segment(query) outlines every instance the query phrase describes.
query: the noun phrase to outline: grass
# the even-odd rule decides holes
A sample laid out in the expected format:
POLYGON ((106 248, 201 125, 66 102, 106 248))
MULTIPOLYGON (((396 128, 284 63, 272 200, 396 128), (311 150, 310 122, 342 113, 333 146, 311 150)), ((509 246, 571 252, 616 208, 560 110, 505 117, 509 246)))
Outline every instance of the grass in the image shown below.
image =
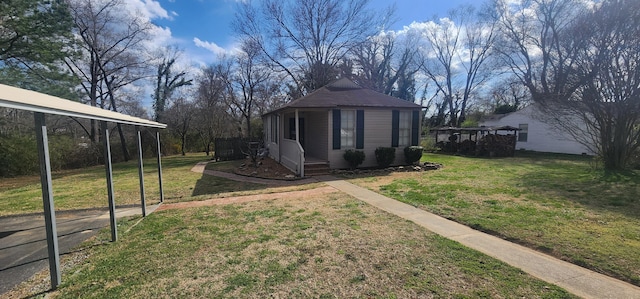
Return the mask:
MULTIPOLYGON (((198 162, 210 159, 203 154, 191 154, 184 156, 175 156, 163 157, 162 161, 163 173, 163 188, 166 201, 194 200, 220 195, 238 190, 258 190, 265 187, 260 185, 238 182, 189 171, 198 162)), ((54 205, 57 210, 67 210, 87 208, 106 207, 108 203, 104 165, 86 168, 56 172, 52 174, 52 183, 54 198, 54 205)), ((9 215, 42 212, 41 190, 39 176, 22 176, 24 177, 0 179, 0 216, 9 215)), ((116 205, 123 205, 140 204, 140 198, 137 161, 113 164, 113 175, 116 205)), ((148 204, 158 203, 159 199, 159 188, 156 159, 145 159, 144 164, 145 194, 148 204)), ((224 165, 232 162, 223 162, 219 165, 224 165)))
POLYGON ((488 159, 429 154, 423 155, 423 161, 442 163, 445 167, 439 170, 421 173, 406 173, 387 176, 353 179, 354 183, 367 187, 386 195, 472 227, 550 254, 584 267, 640 285, 640 198, 640 176, 635 172, 609 174, 594 168, 591 158, 578 156, 523 153, 519 152, 515 158, 488 159))
MULTIPOLYGON (((574 298, 556 286, 547 284, 501 262, 431 233, 414 224, 376 209, 341 193, 336 192, 328 195, 273 200, 231 205, 164 211, 152 214, 130 230, 123 229, 123 237, 116 243, 94 243, 101 239, 108 239, 107 231, 79 250, 91 256, 87 261, 63 272, 62 285, 55 291, 48 294, 51 298, 179 298, 183 297, 228 298, 302 297, 331 298, 355 297, 368 298, 405 298, 428 297, 465 298, 574 298)), ((129 227, 133 219, 120 225, 129 227)))

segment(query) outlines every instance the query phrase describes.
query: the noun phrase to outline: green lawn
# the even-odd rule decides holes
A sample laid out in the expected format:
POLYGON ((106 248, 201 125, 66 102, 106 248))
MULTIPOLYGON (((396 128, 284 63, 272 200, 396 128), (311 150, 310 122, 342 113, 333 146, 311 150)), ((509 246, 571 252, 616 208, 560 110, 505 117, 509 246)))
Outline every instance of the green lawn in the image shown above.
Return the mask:
MULTIPOLYGON (((117 243, 87 243, 77 251, 92 256, 83 263, 64 271, 60 288, 49 294, 51 298, 351 298, 412 298, 423 297, 470 298, 574 298, 562 289, 540 281, 501 262, 431 233, 416 225, 367 205, 344 194, 336 192, 328 195, 281 199, 240 204, 165 211, 154 213, 127 232, 127 227, 137 220, 121 221, 124 233, 117 243)), ((106 239, 108 232, 104 231, 97 239, 106 239)))
MULTIPOLYGON (((62 288, 51 295, 64 297, 264 297, 269 294, 285 297, 319 297, 323 298, 360 297, 392 298, 419 297, 526 297, 562 298, 571 297, 562 290, 536 280, 516 269, 430 233, 411 223, 389 215, 340 193, 330 196, 277 200, 154 213, 127 232, 139 218, 119 222, 121 237, 119 242, 108 244, 108 230, 84 245, 76 253, 90 258, 81 264, 64 268, 62 288)), ((593 168, 590 158, 561 155, 519 153, 515 158, 486 159, 426 154, 422 160, 445 164, 441 170, 417 173, 413 172, 351 178, 353 182, 443 216, 604 273, 638 284, 640 280, 640 213, 638 196, 640 177, 636 172, 608 174, 593 168)), ((208 160, 204 155, 163 157, 164 190, 168 202, 196 200, 222 196, 306 189, 319 185, 274 188, 231 181, 189 171, 197 162, 208 160)), ((55 173, 53 184, 57 210, 107 206, 103 166, 55 173)), ((0 215, 42 211, 39 181, 36 176, 0 180, 0 215)), ((139 203, 137 164, 133 162, 113 165, 117 205, 139 203)), ((157 176, 154 160, 145 161, 147 197, 157 201, 157 176)), ((230 170, 235 162, 217 162, 208 164, 207 169, 230 170)))
POLYGON ((442 163, 445 168, 435 171, 353 179, 353 182, 399 200, 486 232, 491 233, 591 269, 640 285, 640 177, 637 172, 607 174, 595 168, 591 158, 578 156, 524 153, 518 152, 516 157, 491 159, 429 154, 424 155, 422 161, 442 163))
MULTIPOLYGON (((163 188, 166 201, 195 200, 202 198, 210 198, 212 195, 239 190, 256 190, 264 188, 260 185, 238 182, 191 172, 190 169, 198 162, 210 159, 203 154, 191 154, 184 156, 175 156, 163 157, 162 161, 163 171, 163 188)), ((86 168, 56 172, 52 174, 52 183, 54 198, 54 206, 57 211, 62 210, 103 207, 108 206, 105 172, 104 165, 86 168)), ((39 176, 26 176, 15 178, 0 178, 0 216, 7 215, 38 212, 42 211, 42 200, 39 176)), ((140 198, 137 160, 113 164, 113 175, 116 205, 140 204, 140 198)), ((148 204, 158 203, 159 199, 159 188, 156 159, 148 159, 144 161, 145 192, 148 204)))

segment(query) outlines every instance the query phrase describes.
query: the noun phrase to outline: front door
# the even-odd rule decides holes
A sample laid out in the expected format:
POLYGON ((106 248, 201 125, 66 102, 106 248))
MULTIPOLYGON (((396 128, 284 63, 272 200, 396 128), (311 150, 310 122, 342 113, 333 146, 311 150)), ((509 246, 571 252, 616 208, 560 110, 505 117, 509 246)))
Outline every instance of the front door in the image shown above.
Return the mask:
MULTIPOLYGON (((303 149, 305 148, 305 123, 304 118, 299 118, 299 134, 300 134, 299 138, 299 142, 303 149)), ((295 131, 296 133, 295 126, 295 118, 289 118, 289 127, 291 139, 295 139, 295 131)))

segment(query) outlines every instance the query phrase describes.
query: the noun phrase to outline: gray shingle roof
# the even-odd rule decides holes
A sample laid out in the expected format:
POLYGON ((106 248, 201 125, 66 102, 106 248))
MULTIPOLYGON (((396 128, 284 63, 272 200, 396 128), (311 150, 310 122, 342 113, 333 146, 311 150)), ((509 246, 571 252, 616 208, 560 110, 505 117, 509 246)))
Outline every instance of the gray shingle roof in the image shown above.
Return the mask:
POLYGON ((316 90, 305 96, 291 102, 268 113, 270 113, 289 108, 328 108, 351 107, 367 107, 390 108, 406 108, 419 109, 423 107, 409 101, 404 100, 361 87, 346 78, 342 78, 316 90))

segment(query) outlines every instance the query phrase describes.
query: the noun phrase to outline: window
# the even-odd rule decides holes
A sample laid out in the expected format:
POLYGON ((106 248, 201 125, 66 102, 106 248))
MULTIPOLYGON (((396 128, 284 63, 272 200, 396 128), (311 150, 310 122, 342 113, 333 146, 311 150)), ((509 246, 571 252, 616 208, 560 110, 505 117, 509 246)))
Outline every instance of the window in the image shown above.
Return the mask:
POLYGON ((344 148, 349 148, 364 149, 364 110, 348 110, 332 109, 332 147, 334 150, 344 148))
POLYGON ((399 111, 399 118, 398 145, 402 147, 410 145, 411 137, 411 111, 399 111))
POLYGON ((340 137, 341 135, 340 143, 342 148, 353 148, 355 140, 355 128, 356 130, 355 115, 356 111, 352 110, 342 110, 340 120, 341 125, 340 130, 340 137))
POLYGON ((518 138, 517 142, 527 142, 528 136, 528 124, 519 124, 520 132, 519 130, 518 138))

